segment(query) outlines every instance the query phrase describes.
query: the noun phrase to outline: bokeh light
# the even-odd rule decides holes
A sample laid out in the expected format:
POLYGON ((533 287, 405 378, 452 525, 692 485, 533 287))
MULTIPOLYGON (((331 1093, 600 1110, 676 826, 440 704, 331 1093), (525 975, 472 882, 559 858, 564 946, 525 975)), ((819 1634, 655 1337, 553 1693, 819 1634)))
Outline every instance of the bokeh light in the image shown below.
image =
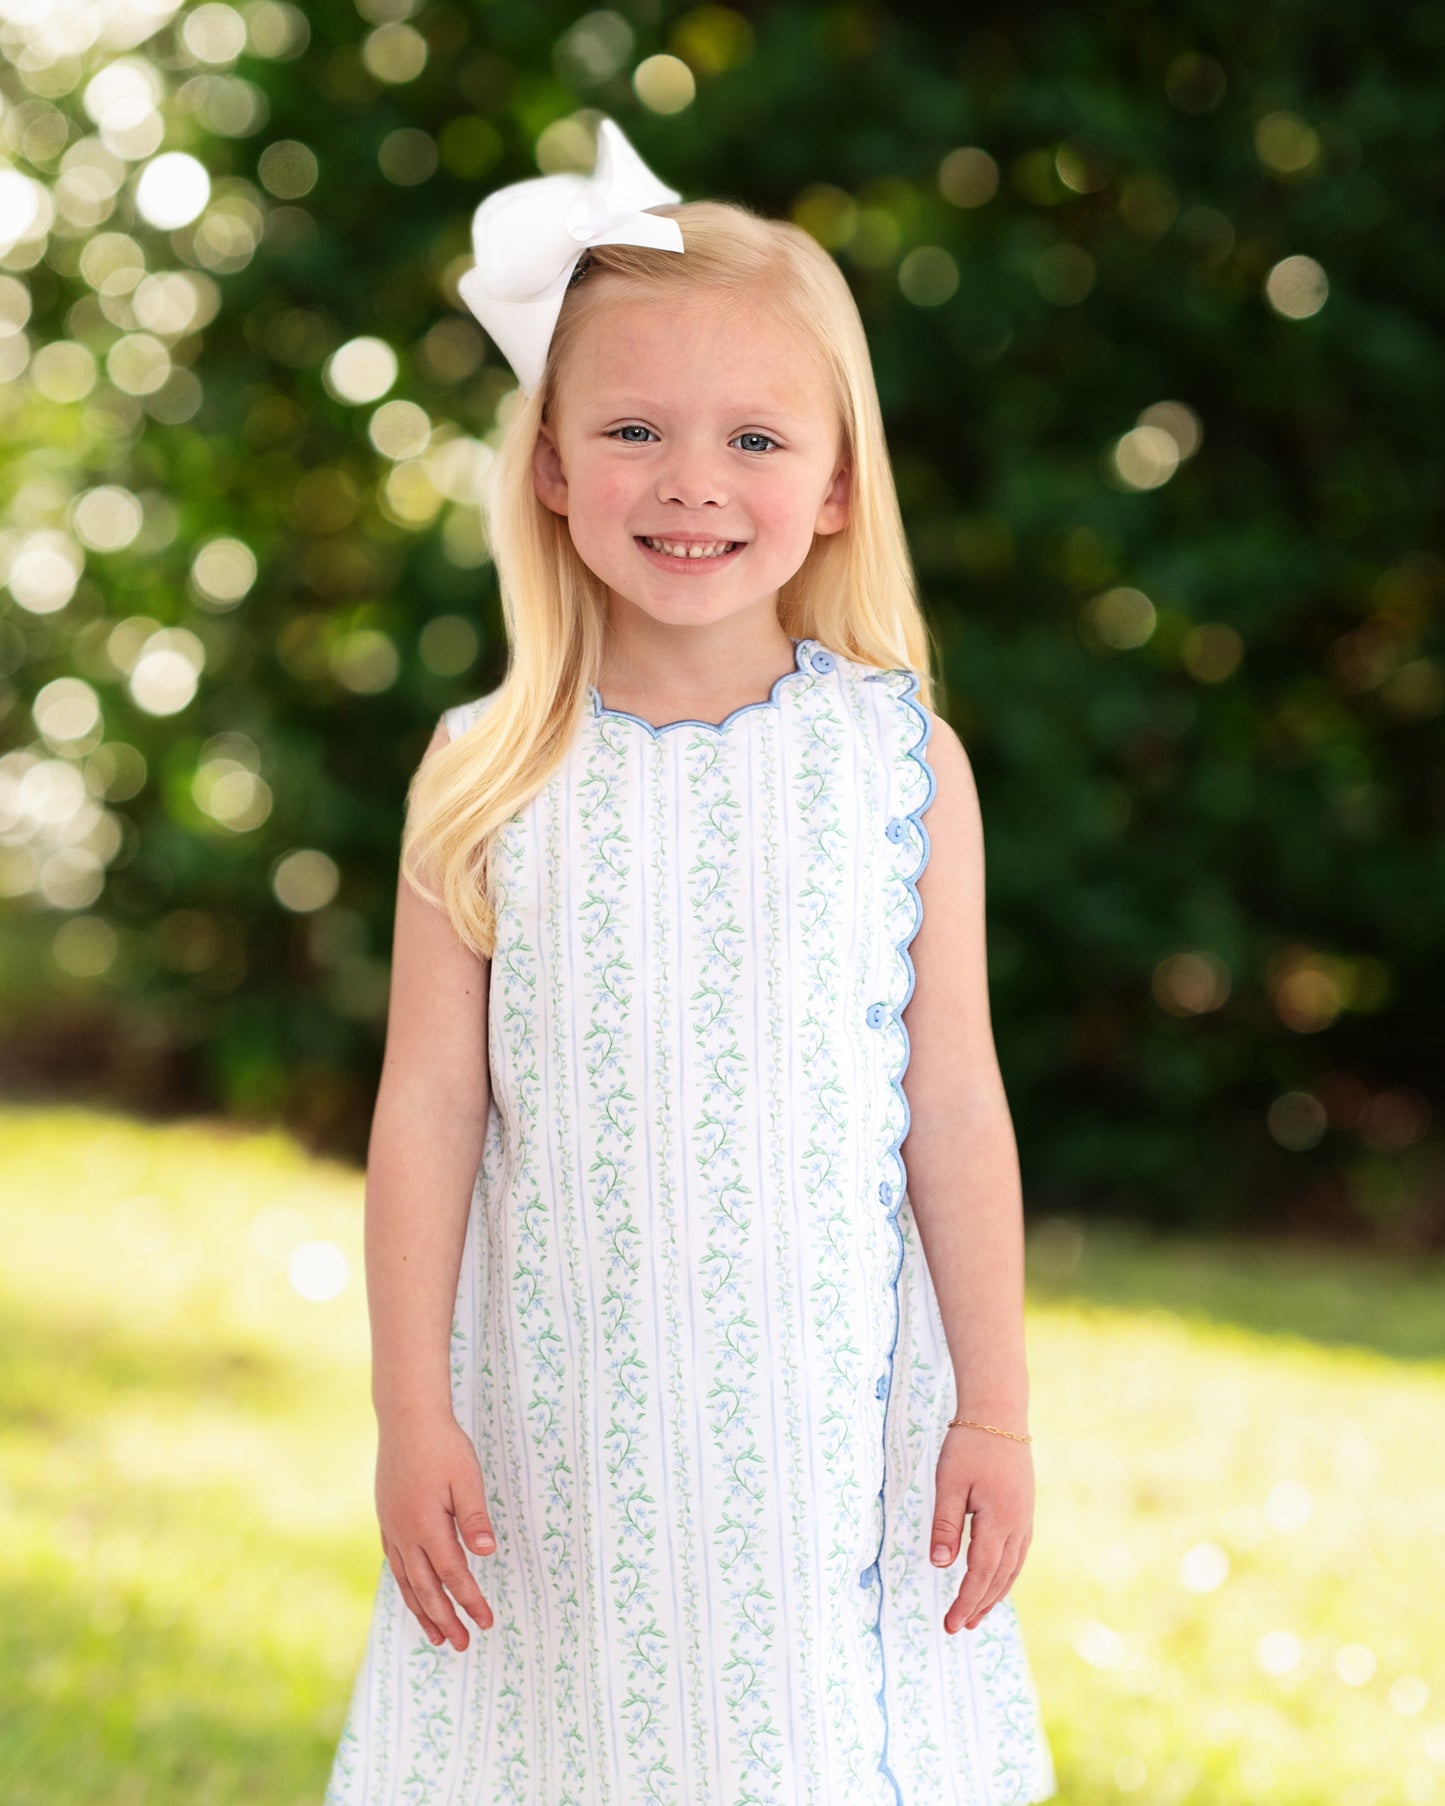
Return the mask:
POLYGON ((300 199, 315 187, 319 173, 318 159, 311 148, 297 139, 277 140, 265 148, 257 161, 257 175, 264 187, 277 198, 288 200, 300 199))
POLYGON ((339 889, 340 871, 335 861, 323 851, 310 848, 299 848, 287 853, 276 863, 272 873, 272 889, 279 903, 293 913, 306 913, 320 909, 332 901, 339 889))
MULTIPOLYGON (((164 125, 159 108, 163 93, 162 79, 154 66, 141 56, 124 56, 108 63, 87 82, 81 94, 81 105, 99 129, 102 144, 117 157, 128 162, 141 160, 156 151, 164 136, 164 125)), ((174 165, 183 186, 190 180, 174 165)))
POLYGON ((330 1240, 314 1239, 302 1243, 293 1253, 288 1263, 288 1274, 291 1284, 299 1296, 311 1302, 327 1302, 339 1296, 346 1288, 350 1274, 349 1262, 343 1250, 330 1240))
POLYGON ((1218 955, 1207 950, 1189 950, 1170 955, 1156 964, 1152 981, 1154 996, 1163 1008, 1173 1015, 1184 1017, 1203 1014, 1220 1009, 1230 996, 1231 982, 1229 968, 1218 955))
POLYGON ((1256 1664, 1264 1674, 1277 1677, 1286 1675, 1299 1668, 1304 1646, 1296 1633, 1286 1630, 1277 1630, 1266 1633, 1257 1640, 1254 1651, 1256 1664))
POLYGON ((1295 255, 1282 259, 1269 270, 1265 283, 1265 295, 1273 309, 1284 318, 1297 320, 1312 317, 1322 309, 1328 296, 1328 279, 1322 266, 1313 258, 1305 255, 1295 255))
POLYGON ((1090 599, 1081 610, 1080 618, 1086 642, 1114 650, 1128 650, 1145 644, 1153 634, 1157 620, 1157 612, 1153 603, 1143 592, 1133 586, 1115 586, 1090 599))
POLYGON ((745 13, 713 0, 706 0, 691 7, 671 21, 669 41, 673 53, 684 61, 695 75, 709 77, 740 68, 752 60, 756 52, 755 30, 745 13))
POLYGON ((71 536, 56 529, 43 528, 22 536, 14 546, 4 570, 4 580, 15 602, 31 615, 51 615, 64 608, 75 592, 84 564, 83 551, 71 536))
POLYGON ((840 250, 851 241, 858 224, 859 210, 857 203, 845 190, 828 183, 813 183, 802 189, 793 202, 792 219, 830 250, 840 250))
POLYGON ((1254 149, 1262 166, 1277 176, 1294 177, 1309 171, 1319 162, 1322 152, 1321 142, 1315 130, 1299 115, 1286 109, 1277 109, 1262 116, 1254 126, 1254 149))
POLYGON ((953 297, 959 286, 959 272, 957 264, 949 252, 937 246, 926 245, 914 248, 903 258, 898 271, 899 287, 904 296, 915 305, 923 307, 938 307, 953 297))
POLYGON ((559 35, 553 53, 554 64, 562 78, 583 87, 599 85, 609 80, 625 67, 632 53, 635 37, 633 26, 618 12, 607 8, 584 13, 559 35))
POLYGON ((1136 491, 1157 488, 1172 477, 1180 462, 1180 446, 1173 433, 1158 425, 1145 424, 1135 426, 1119 438, 1110 449, 1112 471, 1121 487, 1136 491))
POLYGON ((82 914, 69 917, 60 923, 51 939, 51 954, 57 967, 72 978, 81 980, 98 979, 114 967, 120 944, 118 935, 110 923, 99 916, 82 914))
POLYGON ((368 435, 378 452, 387 458, 396 461, 419 455, 426 449, 433 428, 424 409, 413 402, 399 399, 383 404, 372 416, 368 425, 368 435))
POLYGON ((978 146, 962 146, 948 152, 939 165, 937 180, 940 193, 957 208, 972 209, 981 207, 994 198, 999 188, 1000 174, 997 160, 985 149, 978 146))
POLYGON ((400 187, 415 187, 435 174, 440 164, 440 155, 437 141, 427 132, 411 127, 400 127, 388 133, 379 146, 377 156, 379 168, 389 181, 400 187))
POLYGON ((53 744, 71 743, 91 736, 101 725, 100 702, 94 687, 79 677, 63 676, 52 680, 38 691, 31 713, 38 731, 53 744))
POLYGON ((197 807, 216 825, 231 834, 249 833, 264 825, 273 811, 273 792, 260 773, 260 751, 250 738, 233 730, 213 737, 201 748, 190 790, 197 807))
POLYGON ((142 218, 158 229, 170 230, 190 224, 203 212, 210 198, 211 186, 208 173, 197 159, 185 152, 165 152, 149 162, 141 173, 135 189, 135 205, 142 218))
POLYGON ((30 360, 29 377, 31 385, 39 395, 59 405, 67 405, 80 401, 93 390, 99 374, 97 360, 88 346, 61 338, 41 346, 30 360))
POLYGON ((0 248, 7 251, 22 240, 45 227, 49 215, 48 198, 40 184, 23 172, 10 167, 0 168, 0 248))
POLYGON ((341 635, 334 643, 331 652, 331 668, 336 678, 346 689, 360 695, 375 695, 391 687, 396 681, 400 671, 400 656, 394 640, 387 634, 377 629, 362 627, 341 635))
POLYGON ((186 708, 194 699, 205 663, 205 648, 199 637, 188 628, 161 628, 148 636, 128 671, 128 690, 137 707, 154 716, 173 715, 186 708))
POLYGON ((395 384, 398 372, 398 361, 395 351, 383 340, 369 334, 350 340, 338 348, 327 361, 323 369, 323 378, 330 393, 340 400, 355 405, 376 401, 395 384))
POLYGON ((1212 684, 1222 682, 1234 674, 1241 664, 1244 649, 1242 637, 1236 629, 1226 623, 1203 623, 1188 629, 1181 643, 1180 656, 1185 669, 1199 681, 1212 684))
POLYGON ((247 29, 241 14, 230 6, 206 0, 183 15, 180 22, 180 41, 196 60, 214 66, 228 65, 243 53, 247 45, 247 29))
POLYGON ((425 624, 418 638, 418 653, 425 666, 438 676, 451 677, 460 676, 471 669, 481 649, 480 637, 474 624, 466 616, 451 614, 436 616, 425 624))
POLYGON ((680 58, 669 54, 657 54, 646 58, 634 69, 632 80, 633 88, 642 104, 654 113, 668 115, 680 112, 690 105, 696 97, 696 81, 692 71, 680 58))
POLYGON ((256 581, 258 566, 255 554, 244 542, 231 535, 217 535, 198 546, 190 568, 190 584, 192 592, 203 606, 217 610, 233 608, 250 592, 256 581))
POLYGON ((250 49, 258 56, 280 61, 296 60, 305 51, 310 39, 309 23, 303 10, 283 0, 253 0, 244 13, 250 49))
POLYGON ((1179 1582, 1188 1591, 1198 1594, 1210 1593, 1222 1586, 1230 1573, 1231 1565, 1228 1552, 1216 1542, 1206 1541, 1192 1545, 1179 1560, 1179 1582))
POLYGON ((1270 1104, 1267 1120, 1270 1134, 1281 1147, 1297 1151, 1316 1146, 1323 1137, 1328 1126, 1327 1113, 1317 1097, 1306 1091, 1292 1091, 1282 1095, 1270 1104))
POLYGON ((365 38, 360 50, 366 68, 378 81, 391 85, 405 84, 415 80, 426 66, 428 54, 427 40, 413 26, 401 22, 381 24, 365 38))

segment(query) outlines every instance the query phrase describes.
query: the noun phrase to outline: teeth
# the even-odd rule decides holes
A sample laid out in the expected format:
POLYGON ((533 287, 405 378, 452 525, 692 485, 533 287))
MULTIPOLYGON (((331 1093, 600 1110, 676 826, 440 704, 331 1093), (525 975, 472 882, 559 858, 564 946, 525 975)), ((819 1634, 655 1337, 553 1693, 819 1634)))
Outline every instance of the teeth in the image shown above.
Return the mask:
POLYGON ((669 555, 694 558, 719 556, 730 550, 735 542, 714 542, 706 546, 680 544, 644 537, 644 543, 653 549, 669 555))

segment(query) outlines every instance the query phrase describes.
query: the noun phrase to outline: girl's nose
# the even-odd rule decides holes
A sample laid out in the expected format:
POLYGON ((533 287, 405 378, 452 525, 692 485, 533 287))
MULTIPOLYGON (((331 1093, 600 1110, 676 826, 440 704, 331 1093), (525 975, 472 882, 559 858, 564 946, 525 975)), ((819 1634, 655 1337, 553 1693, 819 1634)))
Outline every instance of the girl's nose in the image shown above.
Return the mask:
POLYGON ((707 503, 725 505, 728 498, 724 480, 719 472, 708 469, 706 458, 676 459, 670 470, 659 478, 656 494, 660 502, 676 501, 689 508, 698 508, 707 503))

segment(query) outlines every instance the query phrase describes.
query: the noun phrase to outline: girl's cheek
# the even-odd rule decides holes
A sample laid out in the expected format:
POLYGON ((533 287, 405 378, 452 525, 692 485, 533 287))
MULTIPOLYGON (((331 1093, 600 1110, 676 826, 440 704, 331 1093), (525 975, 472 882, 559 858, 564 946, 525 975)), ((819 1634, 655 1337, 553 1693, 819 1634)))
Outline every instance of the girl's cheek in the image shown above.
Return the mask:
POLYGON ((765 486, 759 485, 750 491, 741 492, 737 497, 759 530, 785 537, 797 531, 800 520, 805 521, 810 531, 818 509, 800 484, 795 489, 775 482, 765 486))
POLYGON ((582 504, 588 511, 609 519, 616 519, 619 511, 629 511, 634 505, 639 495, 645 492, 646 480, 637 469, 630 472, 604 466, 582 469, 580 485, 582 504))

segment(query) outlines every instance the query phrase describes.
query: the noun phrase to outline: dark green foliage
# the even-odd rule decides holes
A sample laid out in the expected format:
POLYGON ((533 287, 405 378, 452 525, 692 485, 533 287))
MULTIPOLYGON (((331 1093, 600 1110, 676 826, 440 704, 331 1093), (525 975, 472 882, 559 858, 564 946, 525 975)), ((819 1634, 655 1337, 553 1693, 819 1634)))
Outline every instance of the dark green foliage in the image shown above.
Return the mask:
MULTIPOLYGON (((124 332, 83 273, 87 233, 54 234, 40 261, 0 260, 32 292, 31 351, 66 337, 91 347, 101 376, 84 401, 54 404, 18 376, 0 410, 9 551, 38 526, 64 527, 65 497, 110 482, 143 497, 148 525, 124 550, 92 551, 70 602, 48 614, 0 598, 0 729, 17 783, 31 754, 83 766, 99 739, 140 749, 144 781, 109 793, 122 837, 93 896, 50 890, 23 866, 24 829, 10 830, 7 1081, 56 1065, 45 1030, 84 1023, 63 1067, 173 1099, 269 1112, 359 1153, 378 1069, 403 788, 441 709, 494 683, 503 665, 493 580, 461 500, 409 521, 381 499, 392 465, 368 436, 375 406, 341 402, 322 379, 327 357, 361 334, 385 339, 400 363, 390 391, 462 438, 485 439, 511 376, 454 297, 476 201, 494 185, 536 173, 538 136, 585 108, 613 114, 654 169, 688 198, 731 195, 810 226, 836 252, 864 312, 921 587, 941 651, 942 705, 970 751, 985 811, 994 1023, 1031 1205, 1378 1235, 1412 1246, 1445 1238, 1438 1017, 1445 818, 1439 523, 1445 471, 1440 164, 1445 26, 1434 8, 1058 7, 889 14, 867 6, 629 9, 606 15, 499 3, 418 10, 428 57, 413 80, 377 79, 372 24, 348 3, 309 7, 305 50, 226 66, 263 92, 270 117, 228 137, 193 110, 201 67, 172 29, 131 53, 161 73, 167 149, 189 149, 211 172, 214 208, 234 175, 269 221, 257 250, 230 267, 137 217, 129 181, 99 232, 133 234, 149 270, 214 270, 220 311, 193 334, 160 338, 201 386, 196 404, 110 389, 105 358, 124 332), (206 658, 195 698, 172 715, 137 707, 108 647, 111 628, 136 615, 196 634, 206 658), (271 807, 254 828, 222 829, 196 798, 196 767, 231 732, 256 748, 271 807), (1135 488, 1112 473, 1115 443, 1163 403, 1172 432, 1201 433, 1165 482, 1135 488), (197 548, 219 534, 246 542, 260 574, 235 608, 198 605, 187 583, 197 548), (31 703, 69 673, 95 688, 104 730, 68 746, 41 737, 31 703), (324 851, 340 870, 334 901, 297 914, 276 899, 276 864, 296 848, 324 851), (633 71, 662 52, 696 71, 696 99, 663 117, 639 103, 633 71), (263 178, 267 148, 290 139, 315 153, 317 180, 288 199, 263 178), (633 38, 611 75, 576 31, 625 18, 633 38), (1328 297, 1297 305, 1319 269, 1328 297)), ((67 91, 0 69, 11 159, 49 187, 92 122, 80 100, 98 52, 67 91)))

